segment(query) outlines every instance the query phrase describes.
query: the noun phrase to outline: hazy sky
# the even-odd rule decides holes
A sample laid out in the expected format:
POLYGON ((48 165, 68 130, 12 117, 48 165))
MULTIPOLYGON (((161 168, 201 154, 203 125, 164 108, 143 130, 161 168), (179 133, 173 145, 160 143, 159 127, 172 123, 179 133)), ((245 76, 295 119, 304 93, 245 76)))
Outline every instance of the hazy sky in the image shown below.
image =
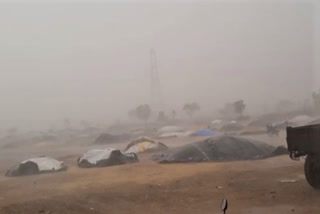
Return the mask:
POLYGON ((65 117, 77 119, 100 119, 108 121, 125 117, 129 109, 141 103, 148 103, 150 99, 150 71, 149 52, 152 47, 157 53, 161 88, 166 108, 180 110, 185 102, 198 101, 204 111, 212 111, 235 99, 244 98, 250 111, 257 111, 264 105, 270 106, 282 98, 301 100, 310 94, 316 82, 316 76, 311 73, 315 65, 315 47, 320 47, 315 35, 320 35, 315 23, 320 23, 319 15, 315 15, 315 8, 309 3, 268 3, 260 1, 251 1, 244 3, 203 2, 196 3, 182 3, 67 3, 0 3, 0 73, 1 125, 19 120, 37 122, 41 121, 60 120, 65 117))

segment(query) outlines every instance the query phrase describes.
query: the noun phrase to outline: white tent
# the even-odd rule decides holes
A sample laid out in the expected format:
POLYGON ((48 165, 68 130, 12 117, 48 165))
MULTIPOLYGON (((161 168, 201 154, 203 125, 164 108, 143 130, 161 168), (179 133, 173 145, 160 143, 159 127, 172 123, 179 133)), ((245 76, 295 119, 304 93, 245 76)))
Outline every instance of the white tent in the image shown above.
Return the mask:
POLYGON ((109 159, 111 155, 112 152, 116 150, 117 149, 110 148, 106 148, 108 149, 94 149, 90 150, 83 154, 83 156, 79 158, 78 162, 83 162, 81 161, 85 160, 94 165, 98 163, 97 162, 102 160, 105 159, 109 159))
POLYGON ((28 175, 49 172, 61 171, 66 169, 66 167, 62 161, 59 161, 51 158, 45 157, 40 157, 38 158, 33 158, 22 161, 20 164, 7 171, 6 175, 9 176, 15 176, 28 175))
POLYGON ((172 132, 180 132, 184 131, 184 128, 177 126, 165 126, 163 127, 158 130, 158 134, 162 134, 172 132))
POLYGON ((23 164, 24 164, 28 162, 32 162, 37 164, 39 171, 40 172, 45 171, 49 171, 60 170, 64 168, 65 167, 63 162, 61 161, 56 160, 51 158, 45 157, 41 157, 37 158, 34 158, 26 160, 20 163, 23 164))
POLYGON ((304 125, 311 121, 313 119, 309 116, 305 115, 299 115, 293 118, 288 121, 290 125, 304 125))
POLYGON ((137 162, 139 161, 137 156, 133 153, 129 153, 123 154, 120 150, 111 148, 107 148, 105 149, 93 149, 88 151, 78 158, 78 166, 81 167, 87 168, 92 167, 102 167, 109 166, 118 165, 137 162))
POLYGON ((158 136, 160 138, 166 138, 179 137, 183 137, 188 136, 192 134, 192 132, 188 131, 186 132, 172 132, 164 133, 158 136))

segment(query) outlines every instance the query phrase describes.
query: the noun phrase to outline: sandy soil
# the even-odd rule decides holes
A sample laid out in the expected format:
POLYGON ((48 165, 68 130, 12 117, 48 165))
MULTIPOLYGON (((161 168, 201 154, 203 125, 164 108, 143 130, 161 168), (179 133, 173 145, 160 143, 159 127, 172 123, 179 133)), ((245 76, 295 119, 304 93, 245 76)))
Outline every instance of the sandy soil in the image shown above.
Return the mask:
MULTIPOLYGON (((0 213, 32 214, 39 213, 51 214, 102 213, 116 214, 129 213, 172 213, 176 214, 207 213, 221 213, 219 209, 221 200, 226 197, 229 201, 229 208, 227 213, 271 213, 275 214, 298 213, 320 213, 320 192, 314 190, 306 183, 303 173, 303 161, 293 161, 285 156, 256 161, 245 161, 218 163, 178 164, 165 165, 153 163, 147 160, 148 155, 141 155, 141 163, 96 169, 80 169, 75 166, 76 153, 86 149, 81 147, 75 150, 64 149, 66 154, 61 153, 61 150, 51 150, 46 152, 56 157, 61 157, 70 167, 68 171, 59 173, 11 178, 0 176, 0 213), (294 179, 295 183, 282 183, 282 179, 294 179)), ((5 165, 16 161, 20 156, 13 156, 13 151, 1 152, 1 161, 0 170, 4 170, 5 165)), ((272 139, 271 144, 283 144, 283 138, 272 139)), ((181 144, 180 140, 175 139, 165 142, 170 145, 181 144)), ((27 151, 19 151, 18 155, 28 153, 27 151)), ((195 139, 188 139, 191 143, 195 139)))

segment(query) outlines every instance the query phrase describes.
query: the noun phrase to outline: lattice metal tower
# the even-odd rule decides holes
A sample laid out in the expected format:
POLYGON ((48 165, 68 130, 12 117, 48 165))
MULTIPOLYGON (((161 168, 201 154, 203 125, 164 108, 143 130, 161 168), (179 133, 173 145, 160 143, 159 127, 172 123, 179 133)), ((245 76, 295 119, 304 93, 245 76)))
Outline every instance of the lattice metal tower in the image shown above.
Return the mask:
POLYGON ((150 52, 150 81, 150 105, 154 112, 158 113, 159 111, 163 111, 164 106, 163 105, 162 94, 159 77, 158 74, 158 69, 156 53, 154 49, 151 49, 150 52))

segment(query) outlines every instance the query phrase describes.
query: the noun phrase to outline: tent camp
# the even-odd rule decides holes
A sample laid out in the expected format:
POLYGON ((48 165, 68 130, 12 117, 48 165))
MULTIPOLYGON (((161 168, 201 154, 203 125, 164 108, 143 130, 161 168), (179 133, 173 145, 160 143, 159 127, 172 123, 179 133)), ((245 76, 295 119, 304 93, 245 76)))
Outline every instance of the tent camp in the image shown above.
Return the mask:
POLYGON ((226 161, 247 160, 251 160, 260 159, 282 154, 287 152, 287 150, 280 150, 274 147, 262 142, 244 138, 229 136, 217 136, 199 142, 193 143, 183 146, 170 149, 154 156, 153 159, 160 163, 198 162, 219 161, 226 161))
POLYGON ((78 158, 78 166, 82 168, 99 167, 104 167, 109 166, 120 165, 130 163, 134 163, 139 161, 137 155, 133 153, 122 154, 120 150, 109 148, 106 149, 93 149, 88 151, 78 158))
POLYGON ((191 136, 212 136, 217 135, 217 132, 213 131, 209 129, 201 129, 203 130, 199 130, 191 134, 191 136))
POLYGON ((137 139, 128 144, 125 150, 125 153, 138 153, 150 151, 158 151, 167 149, 168 147, 164 144, 160 142, 156 142, 146 137, 141 137, 137 139))
POLYGON ((62 161, 59 161, 51 158, 45 157, 41 157, 37 158, 34 158, 23 161, 18 165, 14 167, 6 172, 6 176, 19 176, 36 174, 43 173, 61 171, 66 170, 67 167, 66 167, 62 161))

